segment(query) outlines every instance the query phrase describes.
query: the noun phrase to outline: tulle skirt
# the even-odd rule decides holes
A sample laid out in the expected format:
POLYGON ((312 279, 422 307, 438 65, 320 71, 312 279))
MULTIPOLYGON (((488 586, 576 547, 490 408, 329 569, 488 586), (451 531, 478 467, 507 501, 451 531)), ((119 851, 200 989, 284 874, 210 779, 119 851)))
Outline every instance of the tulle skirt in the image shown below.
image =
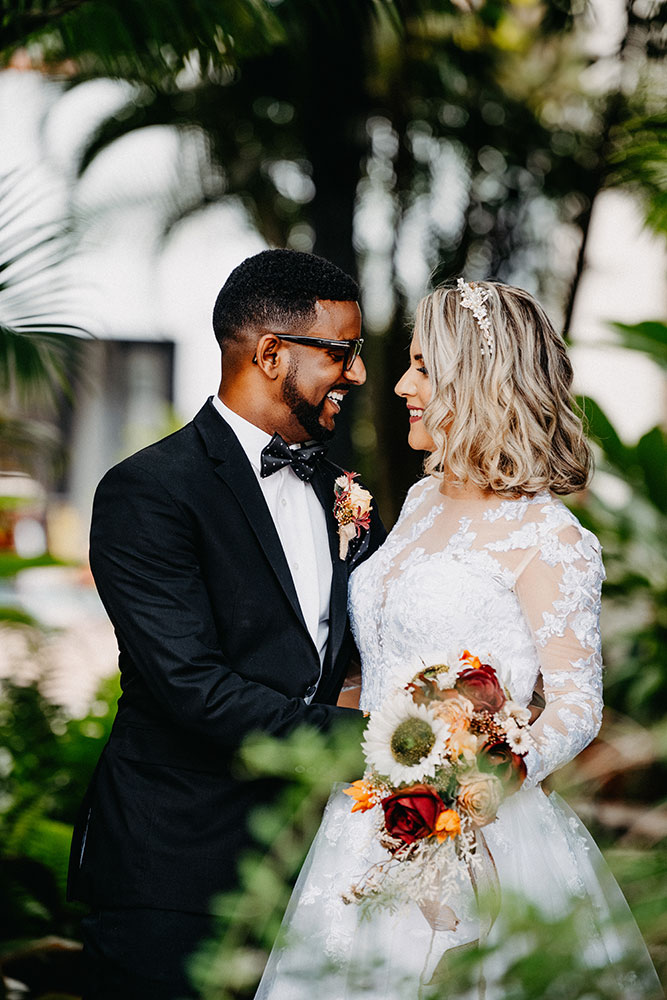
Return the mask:
POLYGON ((320 827, 293 892, 279 940, 270 957, 254 1000, 359 1000, 411 1000, 441 996, 453 1000, 502 1000, 505 991, 502 982, 509 966, 533 947, 544 947, 544 936, 531 944, 525 926, 517 933, 515 903, 547 928, 573 915, 578 962, 591 969, 610 969, 617 978, 615 995, 624 1000, 645 1000, 664 996, 644 943, 625 900, 594 841, 576 815, 554 792, 548 796, 538 787, 523 789, 502 804, 496 821, 483 829, 499 891, 500 906, 490 930, 483 928, 481 939, 486 955, 469 988, 455 993, 447 989, 446 961, 453 951, 479 941, 482 921, 469 875, 448 886, 444 902, 454 910, 459 921, 455 930, 439 930, 416 904, 404 900, 393 909, 376 908, 369 914, 342 898, 373 864, 388 857, 376 838, 375 811, 351 814, 351 801, 338 787, 331 796, 320 827))

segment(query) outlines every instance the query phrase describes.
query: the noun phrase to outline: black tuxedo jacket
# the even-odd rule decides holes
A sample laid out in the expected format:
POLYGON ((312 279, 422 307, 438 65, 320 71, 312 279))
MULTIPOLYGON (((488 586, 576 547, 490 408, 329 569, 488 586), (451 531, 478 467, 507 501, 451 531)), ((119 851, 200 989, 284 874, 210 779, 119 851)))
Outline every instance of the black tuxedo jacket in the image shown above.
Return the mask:
POLYGON ((189 425, 112 468, 99 484, 94 503, 90 549, 92 573, 118 638, 122 691, 116 719, 76 825, 70 862, 69 895, 98 907, 144 906, 206 912, 211 894, 234 886, 237 855, 250 845, 246 831, 247 813, 269 792, 261 783, 236 780, 231 765, 236 750, 248 732, 260 730, 280 737, 304 722, 323 728, 350 711, 334 707, 349 661, 351 642, 347 621, 347 586, 350 569, 380 545, 386 534, 374 509, 369 528, 343 561, 339 558, 337 527, 333 514, 334 480, 342 470, 324 460, 311 482, 327 514, 333 572, 328 646, 318 693, 310 706, 302 699, 318 681, 320 666, 316 647, 306 627, 284 552, 252 467, 234 434, 209 401, 189 425))

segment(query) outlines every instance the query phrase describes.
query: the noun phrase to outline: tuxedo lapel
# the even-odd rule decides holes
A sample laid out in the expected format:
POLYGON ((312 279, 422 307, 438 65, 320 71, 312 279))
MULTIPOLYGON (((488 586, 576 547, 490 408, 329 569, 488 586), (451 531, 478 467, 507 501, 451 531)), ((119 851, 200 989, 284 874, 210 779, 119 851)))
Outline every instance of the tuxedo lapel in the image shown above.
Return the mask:
POLYGON ((328 661, 330 665, 334 663, 343 638, 347 617, 347 594, 348 572, 347 563, 339 557, 339 540, 337 523, 333 515, 334 493, 334 476, 327 473, 325 464, 320 462, 311 481, 314 490, 324 509, 332 563, 332 585, 331 590, 328 653, 328 661))
POLYGON ((193 421, 203 439, 210 458, 214 462, 215 472, 235 496, 271 567, 304 629, 308 632, 289 567, 274 523, 251 465, 244 451, 230 427, 208 401, 193 421))

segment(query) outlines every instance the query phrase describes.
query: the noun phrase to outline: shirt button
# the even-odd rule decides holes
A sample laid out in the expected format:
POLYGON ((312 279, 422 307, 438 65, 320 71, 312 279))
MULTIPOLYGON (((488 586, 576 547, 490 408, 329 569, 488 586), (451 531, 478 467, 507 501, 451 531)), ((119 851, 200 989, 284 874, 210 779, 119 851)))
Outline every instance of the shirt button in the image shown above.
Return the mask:
POLYGON ((282 506, 287 506, 287 500, 284 498, 282 498, 281 502, 282 506))
POLYGON ((298 563, 294 563, 294 568, 297 573, 299 569, 299 565, 298 563))

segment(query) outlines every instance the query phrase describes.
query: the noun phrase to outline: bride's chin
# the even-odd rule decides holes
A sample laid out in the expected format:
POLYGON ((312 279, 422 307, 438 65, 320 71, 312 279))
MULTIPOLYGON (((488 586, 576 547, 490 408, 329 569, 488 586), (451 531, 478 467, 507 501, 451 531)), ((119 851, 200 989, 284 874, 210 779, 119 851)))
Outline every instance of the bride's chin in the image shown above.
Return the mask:
POLYGON ((423 452, 431 452, 435 450, 435 445, 429 435, 420 427, 417 432, 412 428, 410 429, 407 440, 408 446, 413 450, 423 452))

